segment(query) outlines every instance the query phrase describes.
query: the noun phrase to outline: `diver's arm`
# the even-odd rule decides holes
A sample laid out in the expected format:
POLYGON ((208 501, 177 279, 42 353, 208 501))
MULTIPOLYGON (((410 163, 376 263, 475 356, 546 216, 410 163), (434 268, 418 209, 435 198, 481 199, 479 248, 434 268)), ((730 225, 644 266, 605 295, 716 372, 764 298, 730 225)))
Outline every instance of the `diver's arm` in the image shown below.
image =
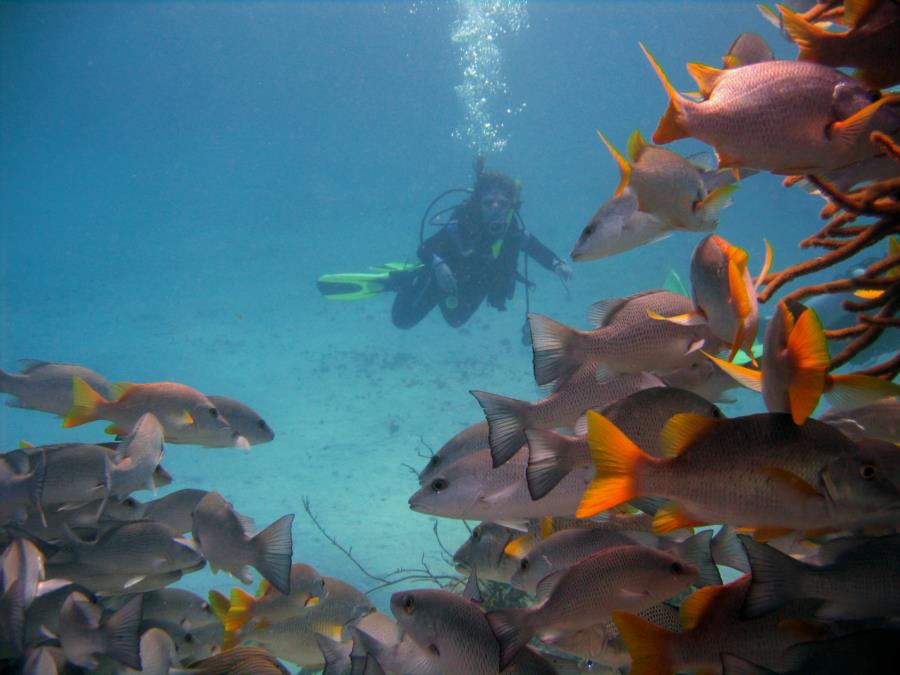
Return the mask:
POLYGON ((521 249, 528 255, 545 268, 549 270, 554 271, 559 264, 565 264, 563 260, 560 258, 545 245, 527 231, 523 229, 521 234, 522 240, 521 249))
POLYGON ((564 281, 570 280, 572 273, 572 269, 567 264, 540 241, 523 228, 522 233, 522 242, 521 247, 524 252, 535 260, 545 268, 554 272, 564 281))

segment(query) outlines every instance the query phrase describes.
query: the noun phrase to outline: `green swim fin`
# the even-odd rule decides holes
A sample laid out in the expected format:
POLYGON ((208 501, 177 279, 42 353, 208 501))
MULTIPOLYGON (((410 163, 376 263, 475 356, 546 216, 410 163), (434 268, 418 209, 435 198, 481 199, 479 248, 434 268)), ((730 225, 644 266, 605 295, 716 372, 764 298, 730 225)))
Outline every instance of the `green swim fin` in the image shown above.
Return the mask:
POLYGON ((320 276, 317 280, 317 287, 324 297, 330 300, 350 301, 363 299, 375 296, 392 289, 389 282, 393 275, 409 272, 413 272, 424 266, 420 263, 387 263, 381 266, 370 267, 371 272, 327 274, 320 276))

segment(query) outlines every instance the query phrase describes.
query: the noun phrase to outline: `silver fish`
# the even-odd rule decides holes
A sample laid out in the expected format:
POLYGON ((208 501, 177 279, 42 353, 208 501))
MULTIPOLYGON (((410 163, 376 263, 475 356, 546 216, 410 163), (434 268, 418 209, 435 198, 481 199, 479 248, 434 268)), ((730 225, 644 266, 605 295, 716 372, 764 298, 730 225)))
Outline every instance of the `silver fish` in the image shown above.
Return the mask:
POLYGON ((8 406, 39 410, 59 416, 65 416, 72 407, 72 377, 80 377, 104 397, 108 395, 109 383, 105 378, 90 369, 72 364, 47 362, 36 360, 25 360, 21 362, 25 368, 19 373, 10 373, 0 370, 0 392, 12 395, 16 398, 6 402, 8 406))
POLYGON ((428 483, 441 468, 449 465, 466 455, 489 446, 489 428, 486 421, 482 421, 467 427, 449 440, 430 458, 428 463, 419 475, 420 486, 428 483))
POLYGON ((292 553, 291 526, 295 515, 291 514, 282 517, 251 538, 246 533, 233 507, 218 492, 209 492, 198 504, 193 513, 193 537, 213 571, 223 568, 247 584, 252 580, 246 570, 246 565, 252 565, 275 587, 285 594, 290 594, 290 569, 292 553))

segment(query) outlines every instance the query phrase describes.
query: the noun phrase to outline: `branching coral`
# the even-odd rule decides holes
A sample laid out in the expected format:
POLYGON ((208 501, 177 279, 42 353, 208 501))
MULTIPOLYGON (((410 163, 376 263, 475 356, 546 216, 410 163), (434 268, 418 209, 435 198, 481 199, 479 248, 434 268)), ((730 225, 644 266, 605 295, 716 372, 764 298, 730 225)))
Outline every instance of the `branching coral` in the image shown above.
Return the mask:
MULTIPOLYGON (((900 177, 885 180, 844 192, 822 177, 806 176, 828 201, 820 214, 829 221, 820 231, 800 243, 802 248, 816 247, 826 249, 827 253, 768 275, 763 280, 764 288, 759 295, 759 302, 766 302, 784 285, 798 278, 831 267, 877 244, 888 237, 900 233, 900 177), (853 224, 861 216, 876 218, 874 222, 861 225, 853 224)), ((861 301, 845 301, 841 304, 848 311, 856 314, 857 325, 839 330, 826 331, 826 338, 836 341, 852 339, 832 360, 832 369, 840 367, 877 341, 886 330, 900 326, 897 311, 900 306, 900 277, 895 276, 895 271, 900 265, 900 255, 890 254, 871 265, 859 276, 799 288, 787 295, 786 299, 800 300, 822 294, 869 291, 861 301)), ((886 155, 900 162, 900 147, 883 133, 873 132, 870 139, 886 155)), ((896 356, 863 372, 891 379, 900 372, 900 357, 896 356)))

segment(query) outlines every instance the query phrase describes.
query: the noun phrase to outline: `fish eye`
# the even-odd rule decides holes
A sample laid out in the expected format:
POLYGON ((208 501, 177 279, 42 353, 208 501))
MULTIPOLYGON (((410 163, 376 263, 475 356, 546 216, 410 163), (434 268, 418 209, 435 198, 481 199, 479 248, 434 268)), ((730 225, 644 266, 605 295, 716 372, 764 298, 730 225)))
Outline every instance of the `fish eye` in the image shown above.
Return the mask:
POLYGON ((133 498, 129 497, 121 501, 122 505, 132 508, 136 506, 137 504, 136 500, 133 498))
POLYGON ((520 569, 523 571, 527 571, 529 566, 529 561, 527 557, 521 559, 520 564, 520 569))
POLYGON ((208 613, 211 612, 211 608, 208 602, 203 602, 201 605, 201 610, 208 613))
POLYGON ((722 412, 717 406, 714 406, 712 410, 712 414, 713 418, 720 418, 724 417, 723 413, 722 412))
POLYGON ((415 603, 414 599, 412 595, 406 595, 403 599, 402 605, 403 609, 407 614, 411 614, 415 608, 415 603))
POLYGON ((185 643, 190 644, 194 643, 194 638, 191 633, 186 633, 183 639, 185 643))
POLYGON ((590 236, 594 233, 596 229, 596 225, 595 224, 591 224, 587 226, 586 226, 584 230, 584 234, 588 236, 590 236))
POLYGON ((866 463, 860 466, 859 471, 860 476, 865 480, 871 480, 876 477, 877 471, 875 465, 866 463))
POLYGON ((256 424, 256 425, 259 429, 264 430, 266 429, 266 423, 264 420, 260 419, 256 424))
POLYGON ((432 481, 431 486, 433 492, 440 492, 447 488, 447 480, 440 478, 438 478, 432 481))
POLYGON ((683 567, 681 563, 677 561, 670 563, 670 571, 676 574, 681 574, 683 571, 683 567))
POLYGON ((215 408, 209 408, 208 411, 209 415, 214 418, 217 418, 219 414, 217 409, 215 408))
POLYGON ((471 536, 473 540, 477 542, 481 539, 481 532, 479 528, 475 528, 472 532, 471 536))

